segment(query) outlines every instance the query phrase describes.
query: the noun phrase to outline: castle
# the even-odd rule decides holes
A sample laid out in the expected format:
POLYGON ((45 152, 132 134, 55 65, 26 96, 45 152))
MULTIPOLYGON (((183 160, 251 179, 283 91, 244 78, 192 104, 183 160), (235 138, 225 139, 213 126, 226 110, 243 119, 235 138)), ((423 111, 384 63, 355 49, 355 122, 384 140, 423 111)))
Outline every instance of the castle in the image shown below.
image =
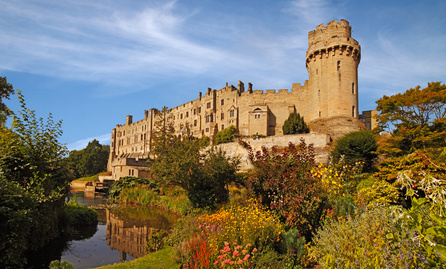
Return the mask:
MULTIPOLYGON (((359 121, 358 108, 358 67, 361 56, 361 51, 359 43, 351 37, 351 27, 346 20, 328 22, 327 27, 322 24, 308 34, 309 47, 306 56, 306 67, 310 77, 304 84, 294 83, 291 89, 267 90, 253 90, 253 85, 249 82, 246 88, 243 82, 239 81, 237 87, 228 84, 219 90, 208 88, 204 95, 200 92, 198 98, 163 112, 163 116, 173 125, 175 133, 179 136, 189 133, 196 137, 215 137, 216 133, 232 125, 238 129, 240 135, 245 136, 259 135, 266 136, 283 136, 282 127, 285 121, 292 112, 300 113, 310 127, 310 131, 329 133, 326 123, 342 120, 354 123, 350 131, 356 128, 359 121)), ((112 173, 114 179, 118 179, 122 176, 132 176, 145 177, 147 172, 140 167, 146 167, 146 159, 149 155, 156 121, 161 112, 153 108, 144 112, 144 119, 134 122, 131 115, 127 116, 125 125, 116 125, 111 134, 111 144, 108 168, 112 173)), ((369 119, 361 119, 365 123, 369 119)), ((337 127, 332 125, 332 129, 337 127)))

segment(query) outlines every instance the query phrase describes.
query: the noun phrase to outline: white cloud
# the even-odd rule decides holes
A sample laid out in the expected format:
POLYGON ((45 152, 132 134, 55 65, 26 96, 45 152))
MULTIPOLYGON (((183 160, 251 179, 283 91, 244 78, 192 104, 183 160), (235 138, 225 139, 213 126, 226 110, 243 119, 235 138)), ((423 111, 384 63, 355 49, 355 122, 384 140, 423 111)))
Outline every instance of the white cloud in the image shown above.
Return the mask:
POLYGON ((92 137, 91 137, 79 140, 72 143, 67 144, 67 146, 68 150, 72 151, 73 150, 80 150, 86 148, 89 142, 93 141, 94 139, 98 140, 100 144, 105 145, 106 145, 110 144, 111 138, 111 134, 109 133, 101 135, 98 136, 92 137))

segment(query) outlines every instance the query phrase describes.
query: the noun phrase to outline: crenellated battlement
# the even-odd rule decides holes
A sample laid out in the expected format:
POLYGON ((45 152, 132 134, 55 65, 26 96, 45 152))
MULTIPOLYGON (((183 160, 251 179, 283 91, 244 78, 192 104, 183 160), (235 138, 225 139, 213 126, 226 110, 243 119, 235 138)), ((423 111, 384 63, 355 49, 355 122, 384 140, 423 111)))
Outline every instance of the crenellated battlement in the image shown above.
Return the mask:
POLYGON ((322 24, 316 27, 316 30, 311 31, 308 33, 309 47, 314 43, 321 41, 326 41, 333 37, 351 37, 351 27, 346 20, 341 20, 339 23, 337 20, 333 20, 326 25, 322 24))
POLYGON ((172 129, 175 135, 181 138, 188 134, 197 137, 209 137, 214 138, 218 132, 232 126, 236 128, 241 136, 278 136, 283 135, 283 125, 291 113, 300 113, 307 123, 318 122, 330 122, 335 118, 353 119, 358 117, 358 66, 362 52, 359 43, 351 37, 351 27, 346 20, 334 20, 325 25, 321 24, 308 33, 308 50, 306 54, 306 65, 310 77, 303 83, 293 83, 291 89, 253 89, 251 82, 246 85, 240 81, 234 86, 228 83, 219 89, 206 88, 198 94, 197 98, 162 112, 152 109, 145 111, 143 119, 135 122, 131 115, 127 116, 125 124, 116 126, 112 133, 109 166, 115 179, 124 176, 140 176, 143 171, 127 164, 119 163, 120 158, 145 158, 149 156, 152 145, 152 139, 161 118, 165 119, 172 129))

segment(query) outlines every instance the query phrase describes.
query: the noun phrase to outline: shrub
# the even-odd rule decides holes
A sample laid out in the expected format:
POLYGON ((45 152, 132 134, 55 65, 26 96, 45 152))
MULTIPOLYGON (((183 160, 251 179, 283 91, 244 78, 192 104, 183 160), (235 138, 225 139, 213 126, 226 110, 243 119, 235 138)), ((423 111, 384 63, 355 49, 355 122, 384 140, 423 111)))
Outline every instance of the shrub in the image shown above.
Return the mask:
POLYGON ((326 268, 429 268, 424 250, 420 248, 416 240, 417 234, 412 232, 403 218, 400 218, 402 210, 396 207, 391 208, 387 207, 379 207, 372 209, 358 210, 355 217, 348 215, 344 217, 340 217, 336 220, 328 219, 324 224, 322 228, 318 230, 314 240, 314 245, 311 249, 311 253, 318 261, 321 267, 326 268))
POLYGON ((318 178, 311 173, 311 169, 315 167, 314 160, 314 150, 312 145, 307 146, 303 140, 299 146, 290 143, 289 147, 280 152, 274 147, 269 152, 264 146, 261 151, 254 154, 250 151, 250 157, 255 167, 248 181, 248 187, 254 196, 261 199, 262 204, 274 210, 286 224, 299 230, 300 235, 305 236, 309 242, 313 230, 319 225, 319 221, 323 213, 325 202, 323 195, 323 190, 320 185, 318 178))
POLYGON ((377 140, 375 135, 369 131, 366 130, 354 132, 347 134, 336 141, 336 144, 331 153, 331 155, 335 161, 339 161, 342 157, 347 163, 364 162, 364 169, 367 171, 371 169, 374 160, 377 156, 375 152, 377 149, 377 140))
POLYGON ((301 117, 299 113, 291 113, 286 121, 285 121, 283 127, 282 125, 283 132, 285 135, 290 134, 295 134, 308 133, 309 129, 304 121, 303 117, 301 117))
POLYGON ((237 129, 232 125, 227 128, 218 132, 217 132, 215 140, 216 145, 226 143, 233 142, 234 140, 234 136, 237 132, 237 129))
POLYGON ((111 198, 118 198, 123 188, 129 187, 133 187, 139 185, 144 184, 148 186, 148 188, 155 190, 158 190, 158 185, 154 182, 148 179, 146 179, 134 177, 127 176, 127 177, 120 178, 118 181, 114 181, 109 187, 107 192, 107 196, 111 198))
POLYGON ((74 196, 73 200, 69 201, 66 205, 64 211, 65 216, 67 221, 67 224, 72 227, 80 226, 85 225, 93 225, 97 224, 98 213, 94 210, 90 208, 83 206, 79 205, 77 201, 76 196, 74 196))

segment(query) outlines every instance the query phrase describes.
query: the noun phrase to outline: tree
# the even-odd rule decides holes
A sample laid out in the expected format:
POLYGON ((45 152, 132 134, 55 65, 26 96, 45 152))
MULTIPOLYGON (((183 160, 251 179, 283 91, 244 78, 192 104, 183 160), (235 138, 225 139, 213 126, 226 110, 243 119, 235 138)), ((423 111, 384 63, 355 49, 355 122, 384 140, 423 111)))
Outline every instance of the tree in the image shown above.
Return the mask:
POLYGON ((309 129, 304 121, 303 117, 301 117, 299 113, 291 113, 288 118, 284 123, 283 127, 282 128, 285 135, 289 134, 293 134, 308 133, 309 129))
POLYGON ((72 172, 75 178, 92 176, 97 174, 106 170, 107 166, 110 149, 110 145, 101 145, 98 140, 94 139, 88 143, 87 147, 81 150, 74 150, 70 151, 69 156, 66 158, 64 160, 72 172))
POLYGON ((214 150, 203 151, 208 139, 198 139, 186 134, 181 138, 173 134, 173 130, 161 112, 157 127, 157 131, 154 137, 153 147, 151 153, 152 159, 148 160, 150 171, 160 186, 172 185, 179 186, 186 190, 193 206, 200 208, 208 207, 213 208, 219 203, 227 202, 228 196, 228 191, 226 186, 230 181, 235 179, 235 174, 238 161, 227 158, 223 152, 214 150))
POLYGON ((371 132, 367 130, 362 130, 364 131, 359 131, 350 133, 345 135, 336 141, 336 144, 331 153, 331 155, 335 161, 339 161, 342 157, 346 163, 364 162, 364 169, 368 170, 371 168, 373 161, 377 156, 375 152, 377 149, 377 139, 375 135, 371 132))
POLYGON ((22 256, 25 250, 40 248, 50 240, 59 236, 63 229, 62 217, 65 199, 69 192, 69 183, 67 179, 67 169, 63 166, 62 158, 66 153, 66 148, 57 141, 61 133, 61 121, 54 122, 51 113, 46 121, 41 118, 37 118, 35 112, 26 107, 23 95, 18 91, 18 96, 22 109, 19 113, 13 114, 13 121, 11 130, 0 125, 0 231, 0 268, 22 268, 27 261, 22 256))
POLYGON ((217 132, 215 141, 217 145, 219 144, 233 142, 234 138, 234 136, 237 132, 237 129, 232 125, 227 128, 218 132, 217 132))
POLYGON ((427 87, 423 89, 419 86, 410 89, 403 93, 399 93, 390 97, 384 96, 376 102, 379 114, 377 118, 380 130, 396 128, 391 134, 393 134, 386 143, 386 147, 380 149, 380 153, 387 153, 395 156, 407 153, 413 152, 414 150, 431 147, 439 147, 446 146, 445 140, 446 132, 446 85, 439 82, 430 82, 427 87), (395 148, 399 150, 392 150, 395 148))
POLYGON ((14 93, 13 86, 9 83, 7 83, 7 81, 6 77, 0 77, 0 126, 4 126, 6 119, 11 113, 11 112, 4 103, 3 99, 9 99, 9 96, 14 93))
POLYGON ((76 166, 78 171, 81 176, 89 176, 97 174, 106 170, 107 166, 110 148, 109 145, 101 145, 98 140, 94 139, 94 140, 89 142, 86 148, 82 150, 82 156, 77 166, 76 166))

